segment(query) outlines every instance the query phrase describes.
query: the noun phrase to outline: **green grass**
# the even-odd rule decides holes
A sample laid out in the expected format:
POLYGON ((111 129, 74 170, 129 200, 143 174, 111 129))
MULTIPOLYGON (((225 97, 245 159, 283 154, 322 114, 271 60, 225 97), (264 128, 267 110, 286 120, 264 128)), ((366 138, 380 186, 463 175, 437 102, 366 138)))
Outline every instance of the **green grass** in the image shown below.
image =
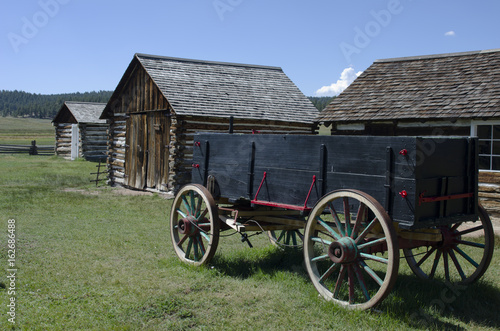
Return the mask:
POLYGON ((38 145, 51 145, 55 144, 55 129, 52 125, 51 120, 45 119, 22 118, 4 117, 0 117, 0 144, 30 145, 32 140, 36 140, 38 145))
MULTIPOLYGON (((422 281, 415 277, 403 261, 395 288, 384 302, 374 311, 347 311, 321 299, 304 271, 301 251, 281 250, 271 245, 265 235, 252 237, 252 250, 236 236, 221 238, 217 254, 208 267, 197 268, 180 263, 173 250, 168 231, 168 215, 171 202, 158 195, 130 196, 117 194, 116 190, 108 187, 95 188, 90 173, 95 171, 95 163, 63 160, 57 157, 9 156, 0 156, 0 225, 4 234, 0 248, 0 282, 8 288, 7 273, 7 227, 9 219, 16 219, 16 265, 18 269, 16 283, 16 327, 21 329, 48 330, 84 329, 99 330, 180 330, 189 329, 220 330, 322 330, 327 329, 412 330, 473 329, 492 330, 500 328, 500 292, 499 239, 491 266, 481 281, 469 287, 448 289, 445 285, 422 281)), ((10 329, 7 313, 8 289, 0 288, 0 329, 10 329)))

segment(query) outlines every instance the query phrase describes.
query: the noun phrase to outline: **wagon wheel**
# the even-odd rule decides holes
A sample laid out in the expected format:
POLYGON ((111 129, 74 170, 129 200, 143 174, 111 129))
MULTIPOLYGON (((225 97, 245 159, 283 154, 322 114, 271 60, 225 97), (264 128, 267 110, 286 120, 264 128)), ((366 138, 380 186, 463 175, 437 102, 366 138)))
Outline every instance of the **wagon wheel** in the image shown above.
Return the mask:
POLYGON ((324 298, 350 308, 359 309, 368 309, 382 301, 390 292, 396 280, 399 266, 399 252, 396 233, 392 225, 391 220, 382 207, 374 198, 360 191, 352 190, 340 190, 329 193, 316 203, 309 217, 305 228, 304 241, 304 255, 307 271, 315 287, 324 298))
POLYGON ((181 260, 196 265, 207 264, 214 255, 218 245, 220 224, 218 216, 217 207, 211 195, 205 187, 195 184, 190 184, 185 186, 177 193, 172 206, 170 221, 170 227, 172 242, 176 253, 181 260))
POLYGON ((457 223, 452 225, 439 227, 443 237, 442 241, 432 246, 413 249, 403 249, 407 263, 415 274, 422 279, 438 279, 447 281, 453 283, 470 284, 479 279, 487 269, 491 261, 494 248, 494 233, 491 221, 485 209, 479 204, 479 222, 467 222, 457 223))
POLYGON ((296 230, 274 230, 268 231, 268 235, 271 243, 279 247, 285 248, 286 247, 298 248, 303 246, 303 229, 298 229, 296 230))

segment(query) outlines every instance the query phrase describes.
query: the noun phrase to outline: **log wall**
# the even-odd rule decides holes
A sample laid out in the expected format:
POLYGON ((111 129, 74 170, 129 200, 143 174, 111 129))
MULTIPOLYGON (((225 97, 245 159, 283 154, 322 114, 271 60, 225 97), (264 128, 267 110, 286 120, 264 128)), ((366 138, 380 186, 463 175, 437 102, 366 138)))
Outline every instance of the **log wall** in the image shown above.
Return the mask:
POLYGON ((89 123, 82 123, 79 125, 80 131, 80 156, 86 158, 84 159, 93 161, 105 158, 107 153, 107 132, 108 126, 107 124, 89 123))
MULTIPOLYGON (((107 128, 108 128, 107 124, 81 123, 79 125, 79 152, 78 157, 93 161, 102 158, 106 157, 107 151, 107 128)), ((56 126, 56 155, 60 156, 66 159, 71 159, 72 125, 71 123, 58 123, 56 126)))
POLYGON ((127 117, 125 113, 115 113, 113 118, 110 120, 110 124, 108 132, 108 157, 107 161, 109 180, 109 184, 114 185, 114 184, 123 185, 125 184, 125 173, 126 133, 126 125, 127 117))
POLYGON ((72 128, 72 123, 58 123, 55 128, 56 142, 55 151, 56 155, 60 156, 66 159, 71 159, 71 150, 72 128))

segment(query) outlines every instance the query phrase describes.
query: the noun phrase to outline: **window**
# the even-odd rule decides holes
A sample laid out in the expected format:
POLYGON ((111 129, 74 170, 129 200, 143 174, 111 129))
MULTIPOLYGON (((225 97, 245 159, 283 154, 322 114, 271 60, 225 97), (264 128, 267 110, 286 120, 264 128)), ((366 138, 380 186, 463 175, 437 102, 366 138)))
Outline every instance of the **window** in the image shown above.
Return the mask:
POLYGON ((495 125, 477 125, 475 128, 475 132, 479 140, 479 169, 483 170, 487 170, 500 171, 500 124, 495 125))

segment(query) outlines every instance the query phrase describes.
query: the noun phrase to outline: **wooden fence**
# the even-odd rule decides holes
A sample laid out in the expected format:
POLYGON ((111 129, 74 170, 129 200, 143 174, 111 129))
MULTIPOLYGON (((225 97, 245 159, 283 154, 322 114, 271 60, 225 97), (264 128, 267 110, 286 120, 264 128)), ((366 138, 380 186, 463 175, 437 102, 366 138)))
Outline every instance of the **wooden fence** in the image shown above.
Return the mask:
POLYGON ((50 156, 55 154, 54 145, 43 145, 37 146, 34 139, 30 145, 14 145, 0 144, 0 154, 24 154, 35 155, 50 156))

